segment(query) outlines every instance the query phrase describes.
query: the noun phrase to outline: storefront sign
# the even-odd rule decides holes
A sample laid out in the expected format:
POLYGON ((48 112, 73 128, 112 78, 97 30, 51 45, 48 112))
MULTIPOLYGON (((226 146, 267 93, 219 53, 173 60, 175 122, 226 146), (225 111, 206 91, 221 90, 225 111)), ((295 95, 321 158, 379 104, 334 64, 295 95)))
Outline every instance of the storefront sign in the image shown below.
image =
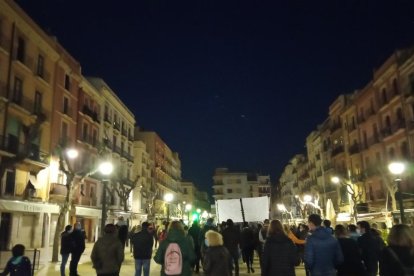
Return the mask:
POLYGON ((39 203, 22 201, 14 200, 0 200, 0 211, 5 212, 18 212, 39 213, 59 213, 59 207, 60 206, 51 204, 43 203, 39 203))

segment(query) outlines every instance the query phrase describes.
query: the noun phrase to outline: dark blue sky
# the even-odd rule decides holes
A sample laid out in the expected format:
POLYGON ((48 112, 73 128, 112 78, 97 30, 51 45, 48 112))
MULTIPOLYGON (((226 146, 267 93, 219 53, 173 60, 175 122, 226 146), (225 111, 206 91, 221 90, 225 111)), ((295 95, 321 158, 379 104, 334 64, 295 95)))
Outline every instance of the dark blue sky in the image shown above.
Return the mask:
POLYGON ((84 75, 102 76, 134 113, 139 126, 157 131, 172 149, 180 153, 184 178, 191 180, 210 192, 214 168, 225 166, 234 169, 242 169, 270 173, 275 183, 290 157, 304 151, 305 137, 327 116, 329 104, 340 94, 351 92, 367 83, 371 77, 374 68, 382 63, 395 49, 414 45, 414 0, 403 0, 283 1, 203 0, 182 1, 141 0, 137 1, 17 0, 30 16, 45 29, 50 31, 82 65, 84 75))

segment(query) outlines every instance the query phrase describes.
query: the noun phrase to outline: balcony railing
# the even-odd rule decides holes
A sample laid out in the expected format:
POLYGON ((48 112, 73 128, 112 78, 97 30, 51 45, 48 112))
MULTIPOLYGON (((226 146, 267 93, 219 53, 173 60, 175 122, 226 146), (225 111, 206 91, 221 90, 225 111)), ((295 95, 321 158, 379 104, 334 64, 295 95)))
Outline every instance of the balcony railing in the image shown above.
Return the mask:
POLYGON ((339 154, 344 152, 344 148, 341 144, 341 146, 338 146, 333 149, 331 155, 333 157, 339 154))
POLYGON ((24 55, 23 57, 19 57, 16 52, 14 58, 15 60, 24 65, 31 71, 33 70, 33 66, 34 62, 33 61, 33 57, 27 56, 29 55, 24 55))
POLYGON ((360 152, 360 147, 358 143, 354 144, 349 147, 349 154, 356 154, 360 152))
POLYGON ((341 129, 341 123, 339 122, 334 122, 331 127, 330 130, 331 128, 331 132, 334 132, 340 129, 341 129))
POLYGON ((119 146, 114 145, 113 147, 113 151, 121 155, 122 150, 121 149, 119 146))
POLYGON ((81 141, 91 145, 95 147, 98 145, 98 139, 96 137, 90 136, 81 136, 80 139, 81 141))
POLYGON ((128 137, 128 131, 126 129, 122 129, 121 134, 126 137, 128 137))
POLYGON ((84 105, 82 111, 82 113, 90 117, 94 121, 98 123, 100 123, 98 113, 89 108, 87 105, 84 105))
POLYGON ((113 122, 113 128, 119 131, 120 131, 120 123, 118 122, 113 122))
POLYGON ((40 151, 39 146, 35 144, 31 144, 28 149, 25 148, 25 144, 19 142, 19 138, 13 135, 9 135, 8 137, 0 136, 1 142, 4 138, 4 145, 1 145, 1 149, 13 154, 27 154, 27 158, 31 160, 47 164, 48 162, 47 157, 49 156, 44 152, 40 151), (27 149, 27 153, 25 152, 27 149))
POLYGON ((104 122, 106 122, 110 124, 111 124, 112 121, 110 116, 108 116, 110 115, 106 113, 105 115, 104 113, 104 122))
POLYGON ((112 149, 112 143, 109 139, 105 139, 105 137, 102 141, 103 144, 108 148, 112 149))

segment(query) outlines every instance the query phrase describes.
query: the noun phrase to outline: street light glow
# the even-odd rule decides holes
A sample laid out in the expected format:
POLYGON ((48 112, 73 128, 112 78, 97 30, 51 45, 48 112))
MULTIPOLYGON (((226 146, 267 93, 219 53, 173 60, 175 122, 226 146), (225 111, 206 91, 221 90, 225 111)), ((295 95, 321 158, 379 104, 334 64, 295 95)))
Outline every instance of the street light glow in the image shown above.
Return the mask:
POLYGON ((192 209, 192 205, 190 204, 186 204, 185 207, 186 211, 190 211, 192 209))
POLYGON ((399 175, 403 173, 405 170, 405 164, 401 162, 393 162, 388 165, 388 167, 389 171, 393 174, 395 175, 399 175))
POLYGON ((72 148, 73 149, 68 149, 66 152, 67 155, 69 159, 74 159, 78 157, 78 152, 77 150, 72 148))
POLYGON ((277 204, 277 206, 278 210, 282 212, 286 212, 287 210, 284 204, 277 204))
POLYGON ((340 182, 340 178, 336 176, 334 176, 331 178, 331 182, 335 184, 339 184, 340 182))
POLYGON ((308 202, 307 203, 312 201, 312 196, 310 195, 304 195, 304 202, 308 202))
POLYGON ((107 161, 103 162, 99 165, 99 170, 101 173, 101 174, 105 175, 109 175, 111 174, 113 170, 113 166, 111 162, 107 161))
POLYGON ((169 193, 168 193, 164 195, 164 200, 167 202, 171 202, 173 199, 173 194, 169 193))
POLYGON ((201 209, 197 209, 196 211, 199 215, 201 213, 201 209))

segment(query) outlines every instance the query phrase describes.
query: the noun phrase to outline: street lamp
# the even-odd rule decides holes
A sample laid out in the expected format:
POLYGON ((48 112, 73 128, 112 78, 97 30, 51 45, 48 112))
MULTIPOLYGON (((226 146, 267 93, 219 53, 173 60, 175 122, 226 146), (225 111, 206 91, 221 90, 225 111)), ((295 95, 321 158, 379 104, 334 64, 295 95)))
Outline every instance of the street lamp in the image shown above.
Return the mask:
POLYGON ((67 155, 69 159, 73 159, 77 158, 79 153, 78 154, 78 150, 72 148, 67 150, 66 151, 66 155, 67 155))
POLYGON ((398 194, 398 200, 400 212, 401 222, 403 225, 405 222, 405 218, 403 202, 402 194, 400 185, 401 181, 401 175, 405 170, 405 164, 401 162, 393 162, 388 165, 388 167, 389 171, 394 175, 396 176, 395 181, 397 186, 398 194))
POLYGON ((310 203, 312 200, 312 196, 310 195, 304 195, 304 202, 306 203, 310 203))
MULTIPOLYGON (((103 189, 102 196, 102 206, 101 225, 101 236, 105 235, 104 234, 104 230, 107 217, 107 213, 106 198, 107 197, 106 192, 106 185, 108 181, 108 179, 102 179, 102 185, 103 189)), ((109 176, 112 172, 113 170, 113 166, 111 162, 106 161, 101 163, 98 168, 101 174, 105 177, 109 176)))
POLYGON ((173 194, 169 193, 168 193, 164 195, 164 201, 167 202, 167 222, 169 222, 170 210, 170 203, 173 199, 173 194))

